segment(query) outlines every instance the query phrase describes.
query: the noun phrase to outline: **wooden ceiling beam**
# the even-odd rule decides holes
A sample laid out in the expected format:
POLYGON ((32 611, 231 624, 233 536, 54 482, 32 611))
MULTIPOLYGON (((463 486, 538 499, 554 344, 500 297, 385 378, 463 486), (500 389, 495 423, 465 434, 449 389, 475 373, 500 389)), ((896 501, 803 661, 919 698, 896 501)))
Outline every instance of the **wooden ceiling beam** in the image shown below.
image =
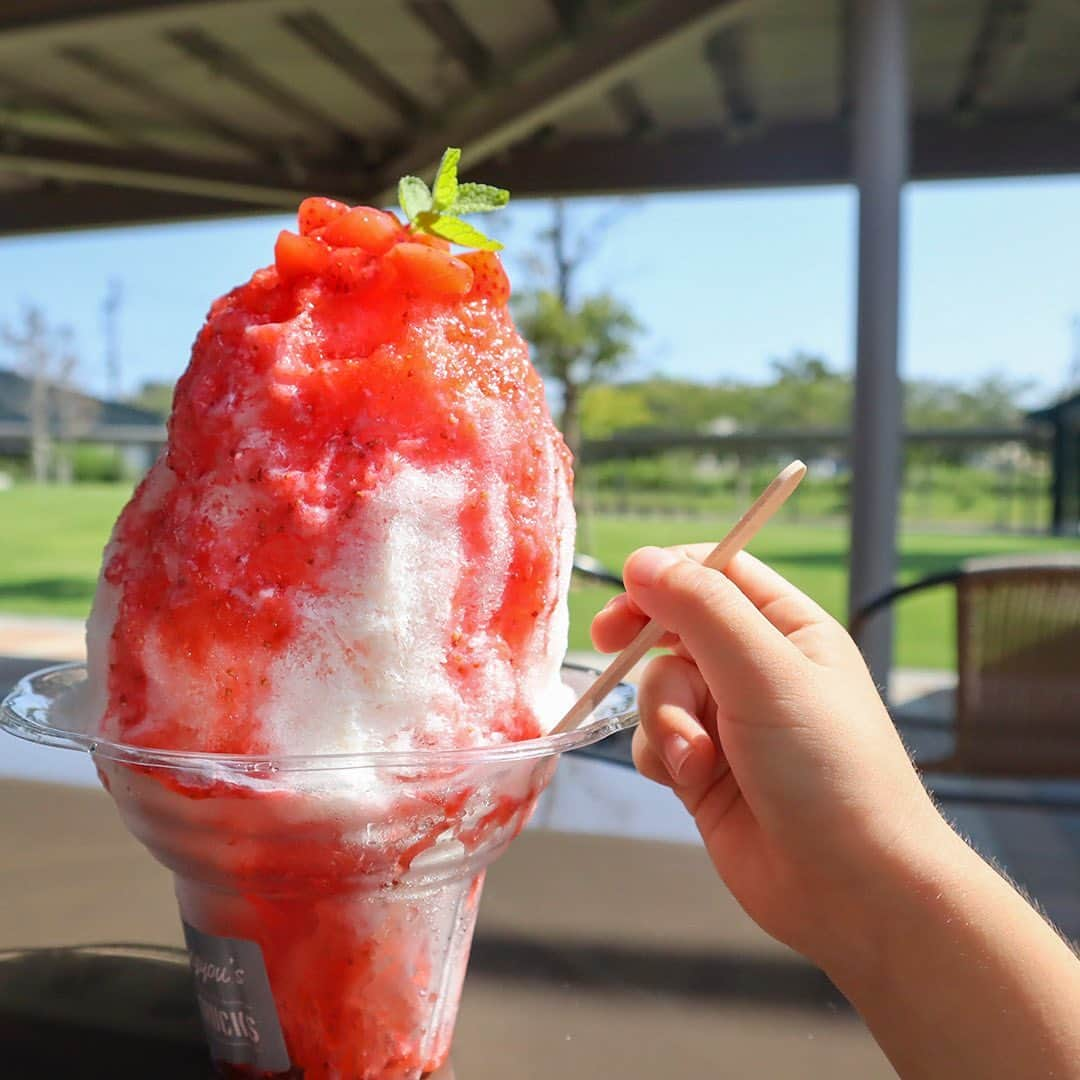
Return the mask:
MULTIPOLYGON (((372 197, 371 181, 342 169, 317 175, 308 173, 292 187, 263 168, 233 168, 152 154, 11 135, 0 157, 0 171, 37 177, 47 182, 35 191, 0 192, 0 232, 40 231, 45 229, 292 210, 303 195, 316 190, 354 202, 372 197)), ((850 136, 846 123, 836 121, 775 127, 736 143, 721 129, 655 137, 648 151, 622 137, 532 140, 487 161, 483 179, 510 187, 517 196, 624 194, 655 191, 706 190, 847 183, 851 181, 850 136)), ((961 124, 940 119, 917 119, 913 128, 912 175, 914 179, 967 179, 975 177, 1043 175, 1080 172, 1080 122, 1063 117, 1019 116, 961 124)))
POLYGON ((740 137, 758 126, 759 118, 751 87, 746 52, 746 28, 743 23, 721 28, 707 38, 704 50, 705 61, 712 72, 719 96, 724 106, 730 134, 740 137))
POLYGON ((230 145, 239 146, 260 158, 273 160, 275 149, 237 126, 228 124, 216 113, 206 110, 167 90, 130 66, 90 46, 68 45, 58 49, 59 54, 66 60, 82 68, 104 82, 125 91, 176 118, 188 127, 210 135, 230 145))
POLYGON ((571 37, 575 37, 592 28, 602 19, 606 9, 611 6, 611 0, 548 0, 563 33, 571 37))
MULTIPOLYGON (((644 154, 639 146, 621 137, 557 139, 538 144, 523 144, 489 161, 484 168, 484 181, 508 187, 517 196, 628 194, 656 191, 709 190, 850 183, 852 179, 850 133, 844 121, 775 126, 735 143, 720 129, 657 136, 644 154)), ((965 124, 941 119, 919 118, 912 129, 911 179, 939 180, 1080 173, 1080 122, 1065 118, 1019 115, 965 124)))
POLYGON ((838 0, 837 34, 836 101, 836 115, 841 119, 847 121, 852 116, 853 106, 854 68, 853 29, 854 12, 853 6, 858 0, 838 0))
POLYGON ((483 86, 489 82, 494 68, 494 60, 490 51, 449 0, 408 0, 408 8, 414 16, 443 47, 466 71, 475 84, 483 86))
POLYGON ((588 6, 587 0, 549 0, 550 6, 563 32, 572 36, 579 32, 588 6))
POLYGON ((156 25, 188 9, 227 4, 234 7, 259 0, 9 0, 0 4, 0 31, 8 40, 16 36, 50 34, 54 31, 69 33, 115 21, 138 19, 141 25, 156 25))
POLYGON ((650 143, 648 152, 619 136, 556 139, 540 145, 523 145, 491 159, 484 167, 484 181, 508 187, 515 196, 625 194, 649 192, 838 183, 850 178, 849 136, 839 125, 833 123, 774 129, 741 141, 733 141, 724 127, 658 136, 650 143))
POLYGON ((642 98, 640 93, 632 81, 626 80, 613 86, 608 93, 608 98, 612 107, 619 115, 624 126, 624 131, 627 136, 633 139, 639 138, 655 130, 656 126, 655 117, 642 98))
POLYGON ((54 89, 32 86, 5 73, 0 73, 0 93, 11 96, 17 101, 31 106, 39 105, 48 112, 73 120, 121 145, 139 145, 140 141, 129 129, 109 117, 94 112, 63 94, 57 94, 54 89))
POLYGON ((408 124, 413 124, 420 120, 425 111, 420 101, 368 55, 355 46, 338 28, 318 12, 307 11, 282 15, 281 22, 288 30, 315 52, 408 124))
POLYGON ((238 203, 232 200, 185 194, 171 191, 137 190, 105 185, 48 181, 28 190, 0 191, 0 235, 13 235, 47 232, 78 228, 160 223, 267 212, 266 207, 238 203))
POLYGON ((613 9, 609 18, 572 40, 561 34, 521 59, 512 69, 494 72, 491 88, 479 89, 456 105, 431 132, 422 132, 406 150, 389 158, 374 174, 369 196, 378 201, 390 199, 399 177, 404 174, 426 175, 434 170, 446 145, 466 147, 468 170, 499 153, 635 74, 660 49, 678 41, 691 41, 701 33, 743 16, 755 6, 755 0, 629 0, 613 9))
POLYGON ((195 158, 179 157, 158 151, 124 151, 72 141, 11 134, 0 145, 0 173, 90 184, 111 185, 117 188, 165 192, 272 209, 291 209, 313 191, 345 198, 351 197, 359 186, 342 174, 329 175, 309 169, 293 180, 264 166, 231 166, 195 158))
POLYGON ((291 116, 305 124, 330 132, 346 143, 355 141, 355 136, 341 128, 336 120, 321 109, 303 99, 257 68, 245 55, 222 42, 201 28, 193 27, 166 30, 165 38, 182 51, 205 66, 213 74, 219 76, 241 87, 278 111, 291 116))
POLYGON ((1027 27, 1031 6, 1030 0, 988 0, 964 77, 956 96, 954 107, 959 114, 969 115, 985 107, 989 96, 1002 79, 1020 60, 1028 44, 1027 27))

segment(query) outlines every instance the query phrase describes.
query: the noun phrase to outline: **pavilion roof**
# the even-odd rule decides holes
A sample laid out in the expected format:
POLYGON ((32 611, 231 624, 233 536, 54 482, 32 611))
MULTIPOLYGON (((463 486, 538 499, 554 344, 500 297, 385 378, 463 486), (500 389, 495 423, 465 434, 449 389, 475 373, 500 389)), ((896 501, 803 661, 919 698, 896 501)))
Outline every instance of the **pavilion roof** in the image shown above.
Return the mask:
MULTIPOLYGON (((465 147, 467 173, 512 187, 516 195, 608 192, 841 182, 850 178, 850 0, 388 0, 358 4, 352 0, 21 0, 0 10, 0 232, 287 209, 311 191, 365 201, 385 198, 402 172, 430 172, 446 144, 465 147)), ((1080 170, 1080 8, 1070 0, 911 0, 911 75, 914 114, 911 175, 926 178, 1020 175, 1080 170)))

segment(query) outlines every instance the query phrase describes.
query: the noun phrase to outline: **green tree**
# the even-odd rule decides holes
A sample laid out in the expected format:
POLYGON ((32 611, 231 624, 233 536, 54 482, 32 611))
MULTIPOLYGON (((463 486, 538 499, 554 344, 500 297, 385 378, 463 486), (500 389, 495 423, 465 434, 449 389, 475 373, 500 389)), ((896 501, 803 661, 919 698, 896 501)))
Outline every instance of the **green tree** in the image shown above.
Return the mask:
POLYGON ((825 358, 799 351, 786 358, 774 359, 771 363, 774 379, 768 384, 755 389, 753 426, 760 429, 823 428, 846 427, 850 422, 852 399, 852 383, 850 375, 832 370, 825 358))
POLYGON ((753 414, 752 398, 753 388, 725 382, 701 383, 694 380, 665 377, 655 377, 638 384, 653 418, 653 426, 658 430, 671 432, 704 430, 710 423, 719 419, 731 419, 741 425, 746 424, 753 414))
POLYGON ((581 400, 581 428, 583 437, 587 439, 604 439, 621 432, 640 429, 646 430, 655 426, 654 417, 644 392, 639 384, 623 384, 603 383, 590 386, 583 392, 581 400))
POLYGON ((1019 403, 1034 385, 1028 380, 1013 380, 1000 375, 989 375, 966 387, 938 380, 913 380, 905 383, 905 422, 909 428, 1006 427, 1020 424, 1024 411, 1019 403))
MULTIPOLYGON (((659 376, 592 387, 582 397, 582 425, 587 438, 600 439, 629 432, 664 434, 716 430, 716 420, 732 420, 738 427, 766 432, 821 429, 847 430, 851 423, 852 381, 850 374, 832 369, 824 358, 801 351, 772 361, 773 380, 764 384, 726 380, 709 383, 659 376)), ((993 428, 1019 429, 1024 411, 1020 404, 1030 389, 1030 383, 992 374, 965 385, 938 379, 909 380, 904 384, 905 426, 910 430, 993 428)), ((964 464, 972 458, 971 446, 965 444, 911 443, 905 449, 905 462, 918 465, 964 464)))
POLYGON ((554 379, 560 387, 562 399, 560 426, 569 448, 577 457, 581 440, 581 402, 583 394, 589 387, 613 376, 633 355, 634 340, 640 328, 630 311, 608 293, 591 297, 567 307, 554 292, 540 290, 526 294, 519 300, 516 313, 519 327, 532 346, 534 362, 539 370, 554 379))
POLYGON ((577 285, 578 273, 596 249, 600 233, 610 225, 609 220, 594 221, 589 228, 572 229, 563 200, 553 201, 551 225, 539 234, 547 256, 534 268, 534 278, 547 279, 545 284, 518 293, 513 304, 519 328, 532 347, 532 359, 539 370, 558 384, 562 397, 560 426, 568 445, 577 458, 581 441, 581 400, 588 387, 612 378, 630 362, 642 327, 627 306, 606 291, 586 298, 578 295, 577 285))
POLYGON ((583 400, 583 424, 588 437, 601 437, 630 429, 670 432, 704 431, 717 420, 732 420, 741 428, 774 429, 845 427, 849 421, 851 388, 849 376, 831 370, 822 358, 798 352, 791 357, 773 361, 774 381, 764 385, 726 380, 709 383, 659 376, 609 386, 603 396, 591 390, 583 400), (625 413, 625 423, 617 423, 622 409, 625 413))

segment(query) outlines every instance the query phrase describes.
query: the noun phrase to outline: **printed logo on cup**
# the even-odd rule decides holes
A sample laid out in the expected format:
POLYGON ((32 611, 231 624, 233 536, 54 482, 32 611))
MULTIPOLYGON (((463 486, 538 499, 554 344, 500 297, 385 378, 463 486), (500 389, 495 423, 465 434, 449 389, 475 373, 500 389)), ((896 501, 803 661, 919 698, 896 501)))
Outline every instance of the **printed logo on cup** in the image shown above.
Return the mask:
POLYGON ((260 947, 253 941, 208 935, 184 922, 183 927, 195 983, 198 1007, 213 1057, 217 1060, 239 1065, 248 1065, 265 1072, 283 1072, 291 1068, 260 947))

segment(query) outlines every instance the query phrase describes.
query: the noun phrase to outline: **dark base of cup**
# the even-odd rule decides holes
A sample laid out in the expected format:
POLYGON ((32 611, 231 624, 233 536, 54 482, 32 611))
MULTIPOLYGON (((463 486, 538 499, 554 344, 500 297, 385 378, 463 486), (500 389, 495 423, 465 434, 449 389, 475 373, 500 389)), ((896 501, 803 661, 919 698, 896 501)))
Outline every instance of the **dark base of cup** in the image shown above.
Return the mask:
POLYGON ((281 1072, 268 1072, 226 1062, 213 1062, 215 1075, 230 1080, 303 1080, 304 1072, 299 1068, 294 1068, 281 1072))
MULTIPOLYGON (((215 1076, 231 1080, 303 1080, 304 1073, 303 1069, 294 1068, 284 1072, 277 1072, 273 1073, 255 1070, 248 1067, 222 1062, 213 1062, 215 1076)), ((444 1080, 453 1075, 448 1065, 444 1065, 433 1071, 425 1071, 421 1076, 420 1080, 444 1080)))

